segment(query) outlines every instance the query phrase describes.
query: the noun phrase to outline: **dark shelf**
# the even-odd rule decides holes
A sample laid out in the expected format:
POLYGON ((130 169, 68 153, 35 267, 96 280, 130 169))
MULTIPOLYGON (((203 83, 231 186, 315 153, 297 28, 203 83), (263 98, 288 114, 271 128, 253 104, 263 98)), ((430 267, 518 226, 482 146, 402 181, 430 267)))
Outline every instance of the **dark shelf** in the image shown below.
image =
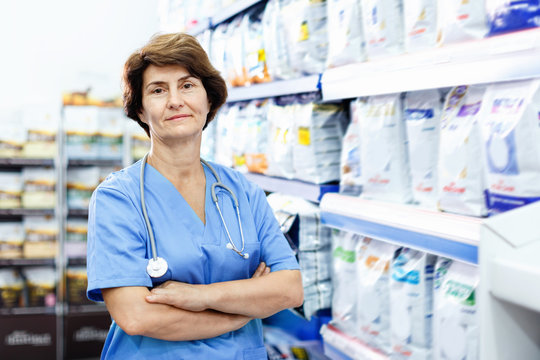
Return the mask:
POLYGON ((7 217, 34 216, 54 216, 55 209, 36 209, 16 208, 12 208, 8 209, 0 209, 0 217, 4 216, 7 217))
POLYGON ((77 217, 84 218, 88 217, 88 209, 68 209, 68 217, 77 217))
POLYGON ((95 303, 95 304, 81 305, 68 305, 68 314, 75 314, 96 313, 107 313, 108 311, 104 303, 95 303))
POLYGON ((43 159, 21 158, 0 158, 0 167, 13 167, 18 168, 28 166, 54 166, 54 159, 43 159))
POLYGON ((69 258, 67 262, 67 266, 85 266, 86 264, 86 258, 84 257, 80 258, 69 258))
POLYGON ((51 258, 36 259, 21 258, 17 259, 0 259, 0 267, 13 266, 55 266, 55 259, 51 258))
POLYGON ((101 166, 105 167, 110 166, 122 166, 122 160, 120 159, 115 160, 101 159, 68 159, 68 167, 89 166, 101 166))
POLYGON ((5 308, 0 308, 0 316, 13 315, 55 315, 55 306, 52 307, 27 307, 5 308))

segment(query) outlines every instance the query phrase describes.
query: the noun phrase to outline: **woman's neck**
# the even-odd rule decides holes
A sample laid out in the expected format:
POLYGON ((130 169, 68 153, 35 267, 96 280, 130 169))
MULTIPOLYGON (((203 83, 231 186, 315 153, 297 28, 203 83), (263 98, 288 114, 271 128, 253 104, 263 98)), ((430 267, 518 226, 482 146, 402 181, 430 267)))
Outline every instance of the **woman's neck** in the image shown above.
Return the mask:
POLYGON ((181 180, 187 181, 191 179, 198 178, 202 173, 203 168, 200 162, 200 141, 195 143, 184 144, 176 146, 166 146, 152 142, 148 158, 148 163, 174 183, 181 180))

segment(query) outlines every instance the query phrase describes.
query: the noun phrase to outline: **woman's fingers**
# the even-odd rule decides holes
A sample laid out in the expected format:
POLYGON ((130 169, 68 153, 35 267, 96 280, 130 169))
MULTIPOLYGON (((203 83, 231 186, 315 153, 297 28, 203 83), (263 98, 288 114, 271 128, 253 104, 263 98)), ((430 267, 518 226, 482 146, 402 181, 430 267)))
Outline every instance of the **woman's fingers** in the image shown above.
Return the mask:
POLYGON ((261 262, 255 271, 252 277, 253 278, 255 278, 265 275, 267 275, 271 270, 269 266, 268 268, 264 262, 261 262))

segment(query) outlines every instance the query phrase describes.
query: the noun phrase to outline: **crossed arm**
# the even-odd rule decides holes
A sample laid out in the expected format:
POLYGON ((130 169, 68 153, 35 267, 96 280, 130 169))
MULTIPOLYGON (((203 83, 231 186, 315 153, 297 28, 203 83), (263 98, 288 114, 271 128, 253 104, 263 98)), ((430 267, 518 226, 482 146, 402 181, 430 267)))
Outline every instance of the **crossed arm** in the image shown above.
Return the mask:
POLYGON ((262 262, 252 277, 248 279, 201 285, 194 285, 173 281, 169 281, 149 291, 146 287, 125 287, 102 289, 102 293, 109 312, 118 325, 129 335, 141 335, 166 340, 176 341, 197 340, 214 337, 240 328, 254 318, 264 318, 284 309, 301 305, 303 301, 303 292, 300 272, 296 270, 285 270, 273 272, 262 262))

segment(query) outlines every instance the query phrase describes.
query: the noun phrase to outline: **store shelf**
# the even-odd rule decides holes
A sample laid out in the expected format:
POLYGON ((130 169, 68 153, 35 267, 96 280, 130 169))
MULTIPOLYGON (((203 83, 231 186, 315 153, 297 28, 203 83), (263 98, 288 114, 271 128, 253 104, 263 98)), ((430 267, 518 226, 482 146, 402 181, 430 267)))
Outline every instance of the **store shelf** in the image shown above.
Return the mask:
POLYGON ((67 266, 86 266, 86 258, 84 257, 76 257, 78 258, 72 257, 74 258, 69 258, 67 262, 67 266))
POLYGON ((104 303, 95 303, 97 304, 81 305, 69 305, 68 308, 68 313, 71 314, 80 314, 101 313, 107 313, 108 311, 104 303))
POLYGON ((323 195, 329 192, 337 192, 339 189, 339 185, 335 184, 323 184, 321 185, 309 183, 297 180, 290 180, 282 178, 274 177, 253 173, 246 173, 245 175, 247 179, 259 185, 263 190, 271 192, 279 192, 288 195, 296 196, 314 202, 319 202, 323 195))
POLYGON ((256 4, 261 2, 261 0, 237 0, 230 5, 223 9, 218 10, 210 19, 211 26, 215 26, 222 22, 223 22, 236 15, 246 10, 250 7, 256 4))
POLYGON ((326 194, 320 202, 322 224, 332 227, 361 234, 400 245, 474 264, 478 264, 478 248, 482 219, 421 209, 408 205, 372 201, 338 194, 326 194))
POLYGON ((11 208, 9 209, 0 209, 0 217, 10 217, 31 216, 53 216, 55 209, 37 209, 15 208, 11 208))
POLYGON ((54 306, 50 307, 28 307, 6 308, 0 308, 0 315, 44 315, 42 314, 50 315, 54 315, 56 310, 54 306))
POLYGON ((88 216, 88 209, 84 208, 86 209, 68 209, 68 217, 72 217, 87 218, 88 216))
POLYGON ((117 166, 122 166, 122 159, 115 160, 103 159, 68 159, 68 167, 89 166, 100 166, 104 167, 117 166))
POLYGON ((0 167, 17 167, 15 168, 30 166, 54 166, 54 159, 41 159, 19 158, 0 158, 0 167))
POLYGON ((331 100, 415 90, 515 80, 540 77, 540 29, 533 29, 464 43, 449 45, 417 53, 400 55, 389 58, 348 65, 328 70, 321 76, 323 100, 331 100))
POLYGON ((228 97, 227 102, 243 101, 253 99, 266 98, 278 96, 320 91, 320 75, 312 75, 296 79, 275 81, 243 87, 228 88, 228 97))
POLYGON ((18 259, 0 259, 0 267, 9 266, 55 266, 55 258, 32 259, 24 258, 20 258, 18 259))
POLYGON ((370 360, 387 360, 390 358, 381 352, 370 348, 360 341, 342 332, 330 324, 321 327, 321 334, 324 340, 325 355, 334 360, 351 360, 355 359, 370 360))

